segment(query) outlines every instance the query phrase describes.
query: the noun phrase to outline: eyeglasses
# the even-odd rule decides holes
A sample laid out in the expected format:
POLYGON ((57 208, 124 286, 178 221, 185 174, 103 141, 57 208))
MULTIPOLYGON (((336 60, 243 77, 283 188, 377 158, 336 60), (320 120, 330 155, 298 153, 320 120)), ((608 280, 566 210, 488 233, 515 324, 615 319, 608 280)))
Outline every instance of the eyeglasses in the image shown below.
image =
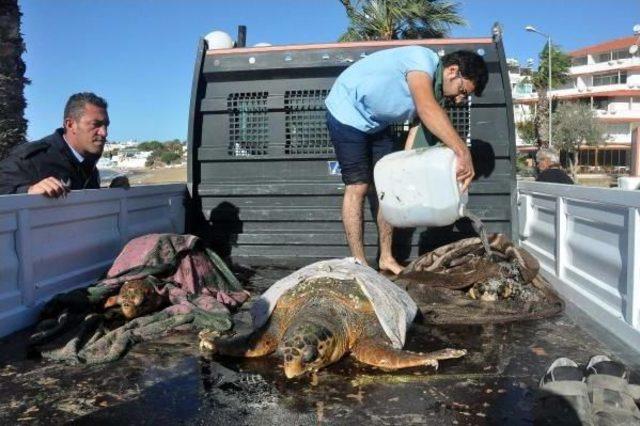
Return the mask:
POLYGON ((464 86, 464 80, 461 74, 459 73, 458 72, 458 76, 460 79, 460 85, 458 89, 458 94, 464 96, 464 97, 468 97, 469 96, 469 92, 467 90, 464 86))

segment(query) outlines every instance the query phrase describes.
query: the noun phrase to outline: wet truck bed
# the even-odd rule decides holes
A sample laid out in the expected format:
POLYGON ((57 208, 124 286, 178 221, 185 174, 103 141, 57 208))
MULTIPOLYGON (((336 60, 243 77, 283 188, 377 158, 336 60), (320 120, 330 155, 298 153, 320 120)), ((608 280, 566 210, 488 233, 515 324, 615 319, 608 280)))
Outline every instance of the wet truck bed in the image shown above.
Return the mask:
MULTIPOLYGON (((407 349, 428 351, 446 347, 467 348, 468 354, 463 359, 443 361, 438 371, 428 368, 415 368, 397 372, 386 372, 359 364, 347 358, 313 376, 286 381, 275 357, 241 360, 226 358, 208 358, 199 353, 196 336, 191 333, 175 333, 158 340, 139 344, 120 361, 94 366, 72 366, 27 358, 25 344, 29 331, 19 332, 0 341, 0 424, 280 424, 315 424, 323 422, 334 424, 508 424, 532 424, 534 390, 547 365, 556 357, 566 356, 584 364, 593 354, 604 354, 626 363, 633 370, 632 381, 637 382, 639 368, 637 355, 610 338, 605 331, 592 328, 588 319, 579 316, 575 321, 565 314, 551 319, 502 325, 433 327, 416 324, 408 335, 407 349), (223 379, 226 368, 247 373, 241 381, 227 382, 223 379)), ((282 269, 261 268, 244 272, 246 287, 257 294, 291 271, 282 269)), ((246 321, 248 317, 245 309, 238 317, 246 321)))

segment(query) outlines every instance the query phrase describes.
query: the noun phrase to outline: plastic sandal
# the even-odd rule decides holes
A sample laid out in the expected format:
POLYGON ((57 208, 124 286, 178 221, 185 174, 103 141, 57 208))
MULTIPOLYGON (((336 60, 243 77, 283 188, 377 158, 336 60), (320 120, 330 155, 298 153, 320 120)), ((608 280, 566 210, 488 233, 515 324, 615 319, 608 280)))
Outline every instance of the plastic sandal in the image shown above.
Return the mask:
POLYGON ((594 418, 597 425, 640 425, 640 411, 634 402, 634 392, 628 382, 629 372, 623 364, 610 360, 606 355, 598 355, 591 358, 587 366, 587 377, 586 381, 591 402, 594 418))
POLYGON ((592 418, 590 401, 583 371, 574 361, 568 358, 557 358, 548 368, 545 374, 541 379, 536 401, 535 416, 535 424, 562 425, 594 425, 592 418))

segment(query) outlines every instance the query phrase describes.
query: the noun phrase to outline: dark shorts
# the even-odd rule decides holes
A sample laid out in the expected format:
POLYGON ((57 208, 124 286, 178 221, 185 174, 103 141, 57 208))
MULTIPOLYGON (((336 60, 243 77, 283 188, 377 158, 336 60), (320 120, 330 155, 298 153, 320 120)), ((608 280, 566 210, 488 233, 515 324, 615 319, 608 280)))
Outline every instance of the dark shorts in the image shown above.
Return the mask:
POLYGON ((373 183, 373 169, 376 162, 393 151, 394 143, 389 129, 384 129, 378 132, 370 134, 341 123, 327 111, 326 117, 330 138, 335 150, 336 157, 340 165, 343 182, 348 185, 358 183, 373 183))

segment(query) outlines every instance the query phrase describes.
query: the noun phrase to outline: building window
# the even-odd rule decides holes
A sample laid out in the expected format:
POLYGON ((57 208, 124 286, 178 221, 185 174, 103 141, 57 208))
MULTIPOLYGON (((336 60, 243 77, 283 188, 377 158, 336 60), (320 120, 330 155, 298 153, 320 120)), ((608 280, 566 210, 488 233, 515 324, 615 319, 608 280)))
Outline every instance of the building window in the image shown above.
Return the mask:
POLYGON ((575 57, 571 59, 571 62, 573 66, 576 66, 587 65, 588 61, 588 60, 587 56, 584 56, 580 57, 575 57))
POLYGON ((513 90, 515 95, 525 95, 533 93, 533 84, 529 82, 520 82, 515 85, 513 90))
POLYGON ((630 58, 631 57, 631 53, 626 49, 620 49, 622 50, 617 50, 612 52, 612 58, 613 60, 630 58))
POLYGON ((609 98, 604 97, 606 98, 594 98, 593 101, 593 108, 599 110, 605 110, 608 108, 609 102, 609 98))
POLYGON ((627 75, 626 71, 619 72, 597 75, 593 75, 593 86, 599 86, 615 84, 622 84, 626 83, 627 75))
POLYGON ((606 127, 606 134, 609 135, 628 135, 630 132, 629 124, 627 123, 619 123, 617 124, 607 124, 606 127))
POLYGON ((598 55, 597 54, 596 60, 597 58, 596 62, 600 63, 602 62, 606 62, 610 60, 611 60, 611 52, 606 52, 608 53, 602 53, 598 55))

